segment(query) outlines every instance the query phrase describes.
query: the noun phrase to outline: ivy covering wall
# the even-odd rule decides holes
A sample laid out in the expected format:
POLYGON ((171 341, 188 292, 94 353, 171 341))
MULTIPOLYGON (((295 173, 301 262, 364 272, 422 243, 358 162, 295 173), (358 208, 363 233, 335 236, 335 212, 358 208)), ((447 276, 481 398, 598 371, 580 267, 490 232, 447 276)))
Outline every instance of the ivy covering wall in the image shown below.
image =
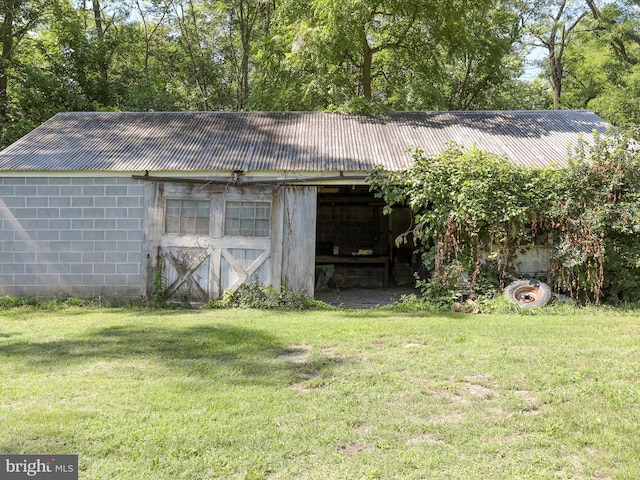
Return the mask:
POLYGON ((369 174, 371 190, 386 202, 385 213, 397 206, 410 206, 414 216, 412 229, 396 240, 401 243, 411 237, 422 256, 424 265, 431 274, 421 284, 426 295, 438 299, 454 291, 461 274, 467 275, 475 295, 492 295, 513 278, 517 256, 533 246, 550 246, 554 252, 551 268, 546 279, 556 291, 585 303, 599 304, 604 301, 614 303, 640 301, 640 146, 630 138, 616 132, 596 137, 594 145, 581 143, 574 148, 567 168, 534 168, 515 165, 504 157, 472 147, 468 149, 450 143, 439 155, 427 156, 421 151, 414 151, 414 163, 408 171, 390 171, 378 166, 369 174))

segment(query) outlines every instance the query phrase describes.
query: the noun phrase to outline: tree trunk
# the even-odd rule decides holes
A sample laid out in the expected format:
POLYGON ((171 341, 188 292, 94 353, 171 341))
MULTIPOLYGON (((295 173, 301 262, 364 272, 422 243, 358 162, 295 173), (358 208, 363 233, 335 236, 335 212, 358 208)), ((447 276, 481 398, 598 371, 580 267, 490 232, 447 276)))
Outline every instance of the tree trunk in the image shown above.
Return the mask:
MULTIPOLYGON (((625 41, 630 41, 640 46, 640 35, 636 34, 632 29, 621 29, 618 37, 611 40, 610 45, 618 57, 630 65, 634 66, 638 64, 638 58, 630 54, 625 44, 625 41)), ((598 30, 615 29, 621 25, 614 19, 604 18, 594 0, 585 0, 590 9, 595 20, 600 23, 598 30)), ((640 4, 637 0, 634 2, 640 6, 640 4)))
POLYGON ((92 0, 95 28, 98 44, 98 52, 99 56, 98 61, 99 84, 95 96, 99 103, 106 106, 110 106, 110 90, 108 82, 108 64, 109 66, 108 53, 105 44, 105 29, 103 23, 101 8, 99 0, 92 0))
POLYGON ((104 39, 104 33, 102 25, 101 7, 100 6, 99 0, 92 0, 95 25, 96 33, 100 42, 102 43, 104 39))
POLYGON ((564 51, 572 39, 572 33, 579 23, 585 16, 587 12, 583 12, 575 18, 571 24, 567 25, 563 19, 563 15, 568 1, 563 0, 560 4, 547 38, 541 38, 542 43, 548 51, 549 71, 549 82, 553 92, 554 109, 559 109, 561 104, 561 100, 564 64, 564 51))
POLYGON ((550 84, 553 94, 553 109, 559 109, 562 90, 562 77, 563 69, 562 62, 556 55, 555 50, 551 49, 549 50, 550 84))
POLYGON ((253 23, 250 13, 250 6, 246 4, 244 0, 240 0, 239 9, 241 46, 242 50, 241 55, 240 76, 238 89, 239 93, 236 103, 238 110, 242 110, 244 107, 249 94, 249 66, 250 60, 251 34, 253 23))
POLYGON ((366 35, 363 35, 363 53, 362 76, 362 80, 363 94, 365 99, 369 101, 372 99, 372 69, 373 51, 369 45, 367 40, 366 35))
POLYGON ((13 57, 14 39, 14 23, 15 13, 21 6, 23 0, 4 1, 4 17, 0 34, 0 41, 2 41, 2 55, 0 59, 0 121, 8 121, 8 105, 9 101, 8 94, 8 70, 13 57))

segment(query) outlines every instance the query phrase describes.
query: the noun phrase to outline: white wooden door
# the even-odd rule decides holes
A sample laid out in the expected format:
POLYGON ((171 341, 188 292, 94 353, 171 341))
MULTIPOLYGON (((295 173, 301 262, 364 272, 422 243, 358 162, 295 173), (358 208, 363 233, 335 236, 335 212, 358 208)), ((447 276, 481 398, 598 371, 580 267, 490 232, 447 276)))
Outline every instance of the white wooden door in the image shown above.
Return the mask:
POLYGON ((164 277, 164 298, 173 301, 188 301, 205 302, 209 300, 211 288, 209 282, 210 276, 212 251, 207 248, 195 248, 176 246, 164 246, 164 263, 163 267, 164 277))
POLYGON ((273 198, 277 199, 278 195, 265 194, 264 188, 227 189, 223 192, 198 191, 194 193, 192 188, 182 188, 179 184, 165 188, 164 196, 164 216, 161 246, 161 268, 165 300, 201 302, 221 298, 225 291, 234 291, 245 281, 254 279, 264 286, 279 282, 273 282, 272 253, 273 237, 279 223, 274 217, 273 198))

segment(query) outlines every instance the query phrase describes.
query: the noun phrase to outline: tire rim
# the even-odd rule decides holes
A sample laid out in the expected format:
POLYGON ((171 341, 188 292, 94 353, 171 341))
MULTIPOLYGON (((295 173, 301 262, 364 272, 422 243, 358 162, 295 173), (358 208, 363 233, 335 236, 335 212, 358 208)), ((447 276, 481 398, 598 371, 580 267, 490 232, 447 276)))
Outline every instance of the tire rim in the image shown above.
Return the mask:
POLYGON ((532 303, 536 301, 540 298, 540 293, 537 287, 529 286, 523 286, 516 289, 513 293, 513 298, 519 303, 524 304, 528 304, 532 303))

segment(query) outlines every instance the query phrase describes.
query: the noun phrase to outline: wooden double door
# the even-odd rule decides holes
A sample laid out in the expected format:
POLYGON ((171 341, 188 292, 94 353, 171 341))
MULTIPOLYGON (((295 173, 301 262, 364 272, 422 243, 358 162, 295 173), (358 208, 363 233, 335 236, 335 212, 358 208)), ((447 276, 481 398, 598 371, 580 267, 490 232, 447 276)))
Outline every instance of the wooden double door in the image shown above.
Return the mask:
POLYGON ((202 302, 221 298, 225 291, 235 291, 243 282, 255 280, 262 285, 269 285, 278 290, 284 285, 288 290, 313 296, 317 197, 317 188, 307 186, 247 185, 241 186, 179 182, 148 182, 145 191, 146 213, 145 237, 147 297, 156 296, 159 287, 164 300, 182 302, 202 302))
POLYGON ((155 190, 155 211, 150 216, 151 236, 155 238, 156 252, 154 275, 160 275, 163 298, 168 301, 206 302, 211 299, 219 299, 226 290, 234 291, 245 281, 254 279, 264 285, 274 284, 274 248, 273 239, 277 238, 278 225, 277 190, 270 186, 240 187, 227 187, 173 183, 164 183, 155 190))

